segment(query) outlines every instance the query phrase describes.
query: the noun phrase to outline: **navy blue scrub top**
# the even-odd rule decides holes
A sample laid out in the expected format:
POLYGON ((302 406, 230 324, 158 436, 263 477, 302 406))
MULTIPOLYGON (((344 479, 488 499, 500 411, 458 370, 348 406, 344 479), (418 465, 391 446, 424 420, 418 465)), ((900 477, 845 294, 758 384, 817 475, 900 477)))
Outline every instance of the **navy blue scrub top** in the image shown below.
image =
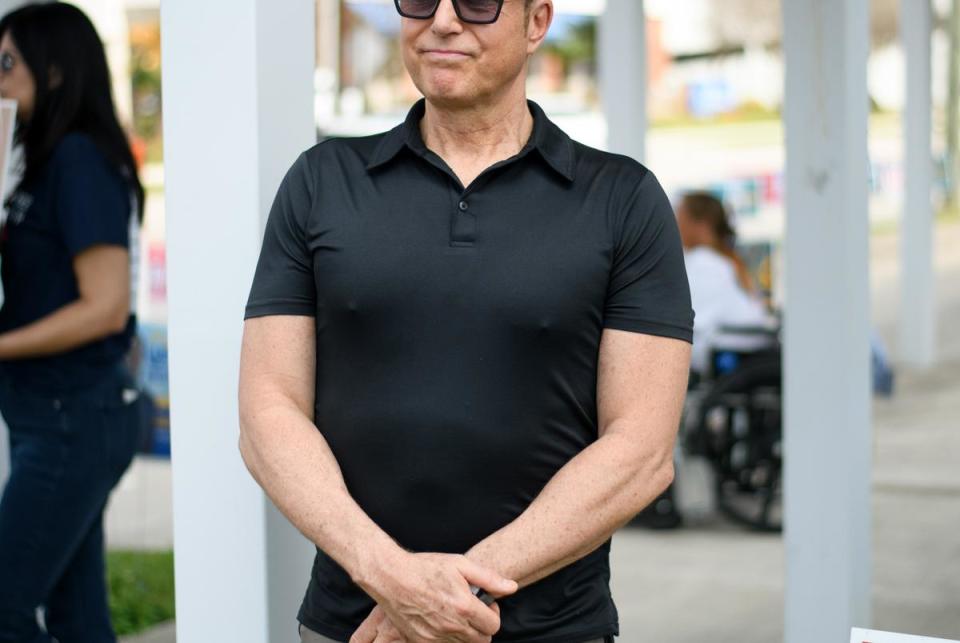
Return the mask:
MULTIPOLYGON (((4 299, 0 315, 0 333, 35 322, 79 298, 78 286, 72 263, 75 256, 94 245, 105 244, 131 248, 131 265, 136 266, 136 205, 131 188, 118 169, 110 164, 89 136, 74 132, 62 139, 41 171, 29 184, 19 186, 6 202, 6 219, 0 237, 0 276, 2 280, 4 299)), ((135 331, 136 318, 132 310, 124 331, 60 354, 50 356, 0 362, 0 370, 18 387, 43 393, 62 394, 81 390, 93 384, 123 360, 135 331)), ((137 283, 133 269, 130 283, 137 283)), ((131 310, 137 299, 131 294, 131 310)))

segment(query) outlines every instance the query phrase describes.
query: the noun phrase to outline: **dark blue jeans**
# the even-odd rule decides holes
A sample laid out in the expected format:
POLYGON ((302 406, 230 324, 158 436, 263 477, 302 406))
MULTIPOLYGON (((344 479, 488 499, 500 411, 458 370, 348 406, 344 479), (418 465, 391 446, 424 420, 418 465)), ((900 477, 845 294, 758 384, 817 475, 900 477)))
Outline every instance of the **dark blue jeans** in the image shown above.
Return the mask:
POLYGON ((0 379, 0 410, 9 429, 11 472, 0 503, 0 641, 23 643, 115 643, 116 639, 110 620, 106 595, 103 524, 103 512, 108 496, 130 463, 138 441, 139 423, 137 403, 131 402, 133 383, 127 372, 117 369, 80 393, 55 397, 18 389, 16 383, 0 379), (43 608, 46 632, 38 625, 37 608, 43 608))

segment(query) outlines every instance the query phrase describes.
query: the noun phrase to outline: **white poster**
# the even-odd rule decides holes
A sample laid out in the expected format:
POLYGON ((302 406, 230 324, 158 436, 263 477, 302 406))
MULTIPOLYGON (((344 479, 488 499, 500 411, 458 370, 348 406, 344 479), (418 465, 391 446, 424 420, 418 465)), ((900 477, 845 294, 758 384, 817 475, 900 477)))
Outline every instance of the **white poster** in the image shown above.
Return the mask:
POLYGON ((956 641, 944 639, 915 636, 870 630, 854 628, 851 635, 850 643, 960 643, 956 641))

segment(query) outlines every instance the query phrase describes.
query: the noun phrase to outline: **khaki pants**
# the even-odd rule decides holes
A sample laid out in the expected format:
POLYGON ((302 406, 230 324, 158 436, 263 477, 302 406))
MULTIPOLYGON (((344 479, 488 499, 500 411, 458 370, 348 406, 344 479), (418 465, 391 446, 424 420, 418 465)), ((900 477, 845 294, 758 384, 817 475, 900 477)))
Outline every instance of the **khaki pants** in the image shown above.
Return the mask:
MULTIPOLYGON (((301 625, 300 628, 301 643, 338 643, 334 640, 316 633, 301 625)), ((588 643, 604 643, 602 639, 597 639, 588 643)))
POLYGON ((338 643, 333 639, 328 638, 310 630, 301 624, 300 629, 300 635, 301 643, 338 643))

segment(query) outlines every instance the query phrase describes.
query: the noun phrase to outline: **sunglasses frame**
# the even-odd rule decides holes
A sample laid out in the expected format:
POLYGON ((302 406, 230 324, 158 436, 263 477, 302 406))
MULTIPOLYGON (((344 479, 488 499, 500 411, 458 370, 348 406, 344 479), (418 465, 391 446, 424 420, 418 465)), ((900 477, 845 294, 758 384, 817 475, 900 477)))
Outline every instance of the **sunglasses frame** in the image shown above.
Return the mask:
MULTIPOLYGON (((459 0, 450 0, 453 4, 455 11, 460 21, 469 24, 483 25, 496 23, 502 11, 504 0, 498 0, 497 10, 492 19, 483 21, 473 20, 465 18, 461 12, 459 0)), ((422 20, 428 20, 433 18, 440 5, 444 0, 436 0, 433 8, 428 15, 420 16, 412 15, 405 13, 401 8, 401 0, 394 0, 397 11, 403 18, 422 20)))
POLYGON ((12 71, 16 65, 17 60, 10 52, 3 52, 0 55, 0 73, 8 73, 12 71))

